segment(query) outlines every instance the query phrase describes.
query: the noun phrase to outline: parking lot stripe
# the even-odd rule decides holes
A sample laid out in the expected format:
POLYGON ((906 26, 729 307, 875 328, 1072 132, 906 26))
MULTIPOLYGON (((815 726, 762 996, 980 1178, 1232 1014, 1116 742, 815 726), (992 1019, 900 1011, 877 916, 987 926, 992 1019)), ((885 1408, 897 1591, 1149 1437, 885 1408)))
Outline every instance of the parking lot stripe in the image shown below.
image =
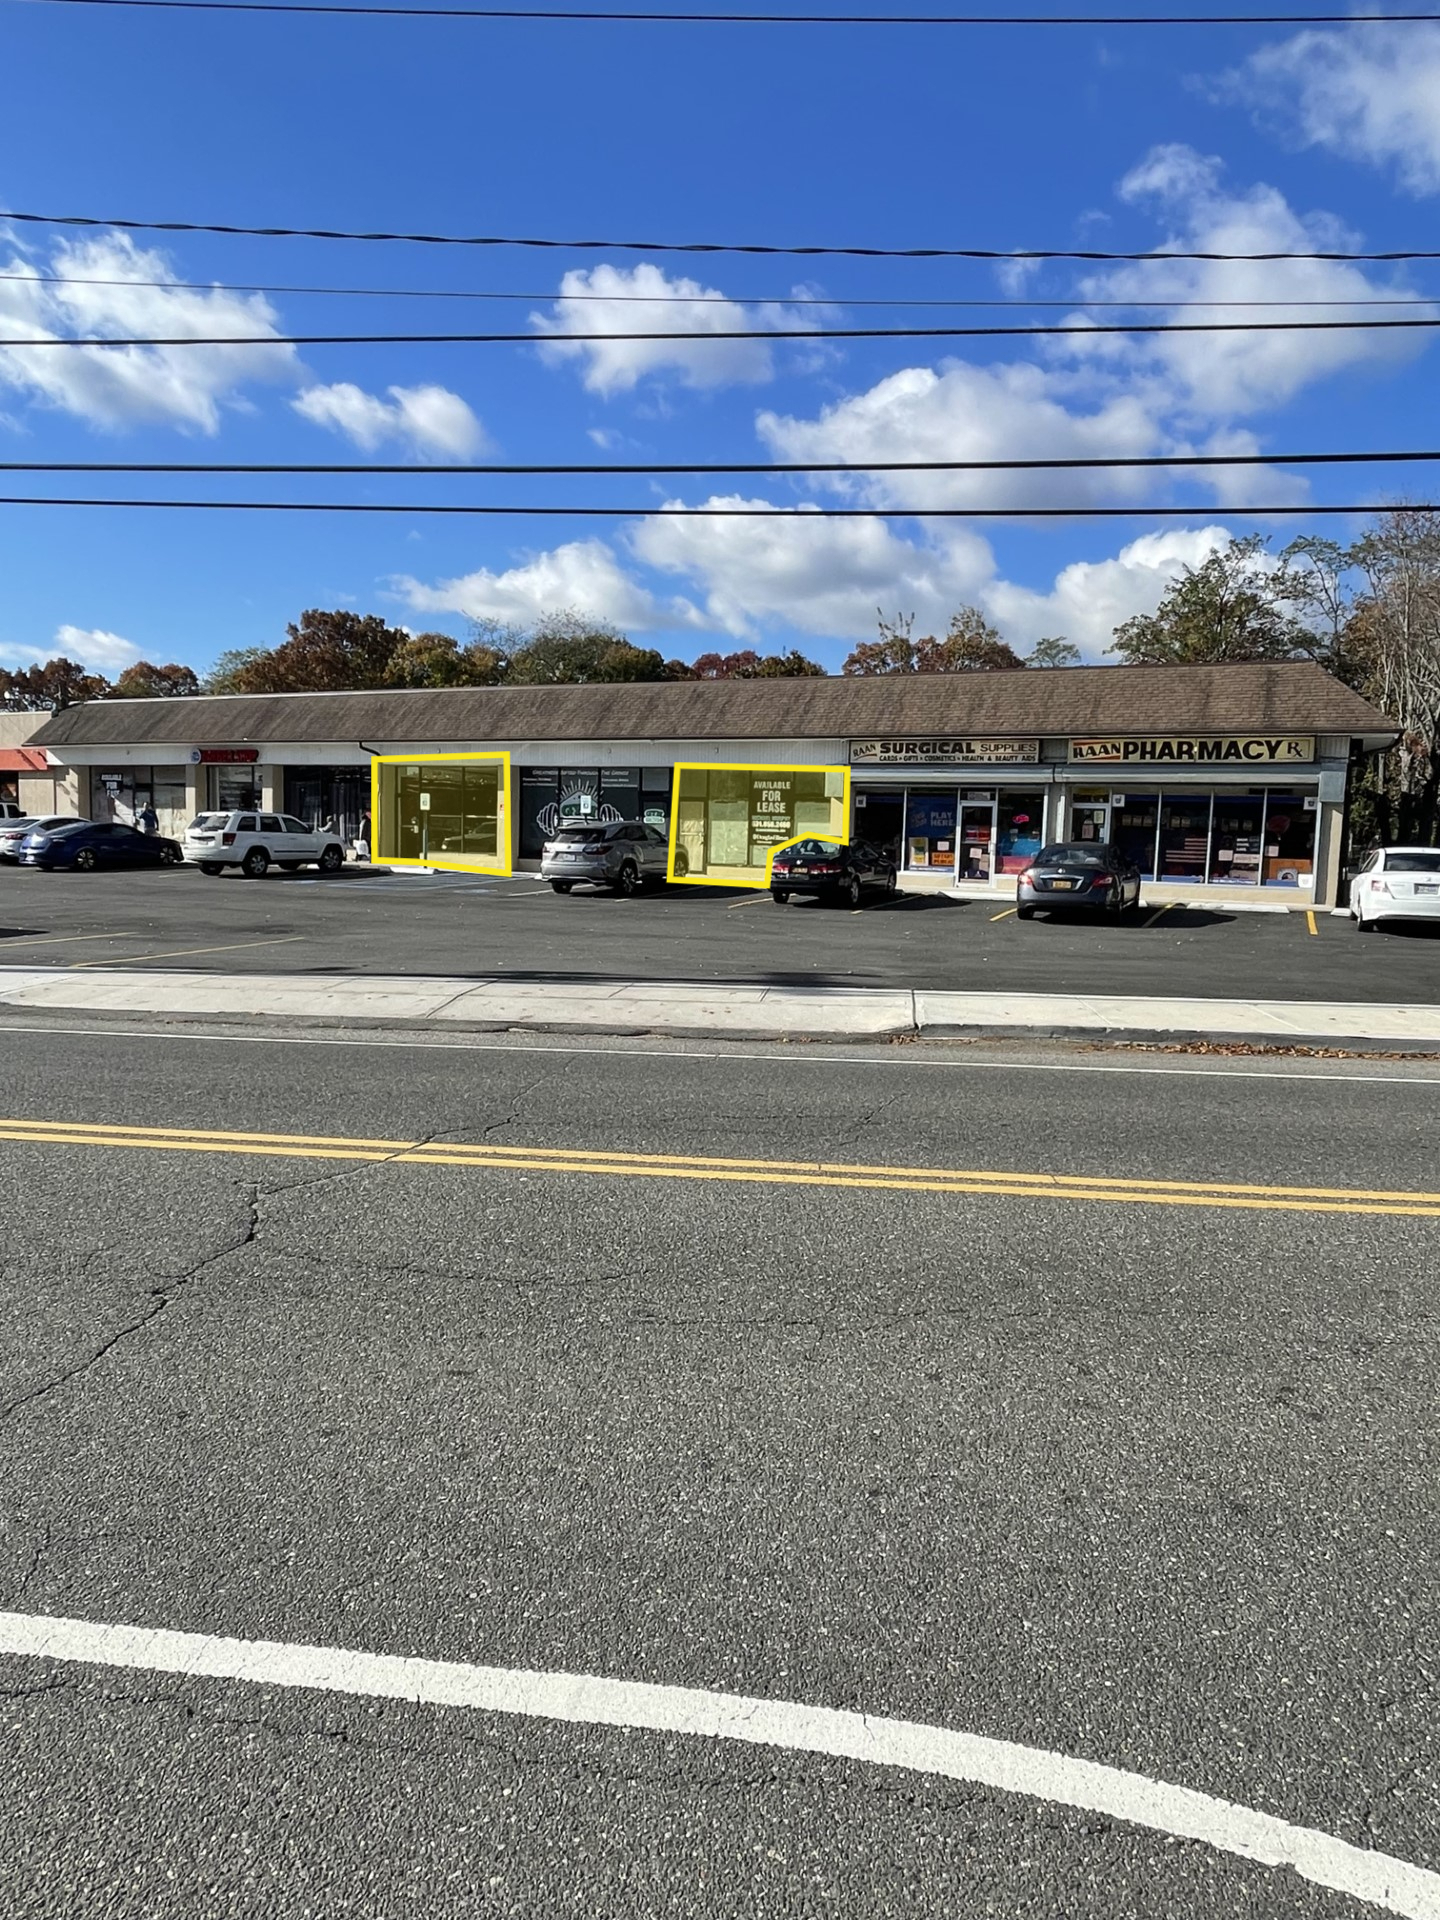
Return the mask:
POLYGON ((1309 934, 1318 937, 1318 929, 1315 914, 1313 910, 1307 910, 1306 915, 1306 920, 1309 934))
POLYGON ((142 938, 142 934, 123 931, 101 933, 46 936, 22 936, 0 943, 0 957, 20 946, 31 946, 39 944, 76 944, 96 940, 142 938))
POLYGON ((990 920, 992 924, 1001 921, 1017 912, 1017 908, 1012 906, 997 914, 990 916, 990 920))
POLYGON ((946 1779, 1106 1817, 1277 1869, 1409 1920, 1440 1920, 1440 1873, 1265 1812, 1109 1764, 957 1729, 789 1700, 576 1672, 535 1670, 0 1611, 0 1651, 15 1657, 376 1700, 584 1726, 597 1726, 810 1754, 946 1779))
POLYGON ((92 962, 87 960, 71 963, 71 970, 95 968, 111 965, 128 966, 159 958, 179 957, 299 942, 307 936, 293 935, 220 945, 151 953, 134 954, 92 962))
POLYGON ((1147 927, 1153 925, 1161 917, 1172 909, 1178 903, 1168 902, 1163 905, 1142 924, 1147 927))
POLYGON ((1440 1192, 1133 1179, 1101 1175, 786 1161, 771 1161, 585 1149, 232 1132, 114 1124, 0 1118, 0 1140, 33 1145, 109 1147, 262 1157, 300 1157, 529 1173, 699 1180, 720 1183, 838 1187, 1038 1199, 1234 1209, 1440 1217, 1440 1192))

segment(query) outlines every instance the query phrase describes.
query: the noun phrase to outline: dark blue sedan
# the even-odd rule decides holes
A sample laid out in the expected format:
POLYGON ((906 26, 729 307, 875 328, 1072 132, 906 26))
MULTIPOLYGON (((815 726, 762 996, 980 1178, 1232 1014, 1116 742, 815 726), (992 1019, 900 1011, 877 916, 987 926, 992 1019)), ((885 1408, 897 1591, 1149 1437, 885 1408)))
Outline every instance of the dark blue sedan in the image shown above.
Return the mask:
POLYGON ((183 863, 183 850, 176 841, 157 834, 147 834, 123 823, 79 821, 47 829, 38 829, 28 834, 20 844, 19 864, 47 870, 64 869, 91 871, 101 868, 175 866, 183 863))

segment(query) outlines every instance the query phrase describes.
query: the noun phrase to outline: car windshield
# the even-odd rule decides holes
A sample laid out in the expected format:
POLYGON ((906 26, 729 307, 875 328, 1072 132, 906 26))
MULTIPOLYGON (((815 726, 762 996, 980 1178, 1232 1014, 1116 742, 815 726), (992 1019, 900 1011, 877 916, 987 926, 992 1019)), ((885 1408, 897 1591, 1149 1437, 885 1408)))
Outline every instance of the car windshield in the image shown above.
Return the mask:
POLYGON ((786 850, 793 854, 804 856, 835 857, 841 852, 841 846, 837 843, 816 839, 806 839, 796 843, 786 850))
POLYGON ((224 827, 229 815, 211 812, 198 814, 190 823, 189 831, 212 831, 224 827))
POLYGON ((69 835, 93 827, 91 822, 77 820, 72 820, 59 823, 52 829, 45 829, 59 835, 69 835))
POLYGON ((1086 843, 1057 843, 1046 847, 1036 856, 1033 865, 1054 864, 1073 866, 1103 867, 1111 863, 1114 857, 1110 848, 1086 843))
POLYGON ((1387 853, 1385 857, 1385 870, 1391 872, 1429 873, 1440 872, 1440 848, 1433 850, 1410 850, 1387 853))

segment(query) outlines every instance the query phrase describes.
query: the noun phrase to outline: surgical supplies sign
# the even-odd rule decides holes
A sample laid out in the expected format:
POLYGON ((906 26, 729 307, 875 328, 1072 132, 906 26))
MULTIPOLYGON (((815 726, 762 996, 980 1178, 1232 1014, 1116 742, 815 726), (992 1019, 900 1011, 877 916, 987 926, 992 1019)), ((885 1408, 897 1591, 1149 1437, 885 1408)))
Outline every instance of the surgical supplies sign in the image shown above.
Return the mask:
POLYGON ((1069 762, 1111 765, 1217 765, 1306 764, 1314 762, 1314 736, 1271 736, 1124 736, 1072 739, 1069 744, 1069 762))
POLYGON ((1039 760, 1039 740, 938 737, 904 737, 850 741, 850 761, 852 765, 907 765, 928 766, 1018 764, 1033 764, 1039 760))

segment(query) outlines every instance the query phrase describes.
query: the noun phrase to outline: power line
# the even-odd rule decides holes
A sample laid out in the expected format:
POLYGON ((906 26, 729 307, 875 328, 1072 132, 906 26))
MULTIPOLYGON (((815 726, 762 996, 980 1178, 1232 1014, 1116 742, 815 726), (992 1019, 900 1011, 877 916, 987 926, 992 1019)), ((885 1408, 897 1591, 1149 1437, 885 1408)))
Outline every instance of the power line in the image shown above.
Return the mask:
POLYGON ((1418 294, 1365 298, 1245 300, 1056 299, 1007 298, 987 299, 766 295, 703 292, 693 295, 541 292, 323 286, 276 283, 190 283, 172 280, 118 279, 32 273, 0 273, 0 282, 156 290, 208 294, 216 292, 487 301, 568 304, 583 303, 698 306, 703 304, 846 308, 1132 310, 1303 308, 1315 307, 1368 309, 1437 304, 1435 297, 1418 294))
POLYGON ((1088 339, 1095 336, 1433 329, 1440 326, 1440 313, 1428 317, 1130 323, 995 325, 978 326, 733 329, 572 332, 367 333, 147 336, 7 337, 0 333, 0 349, 91 348, 148 348, 412 344, 433 345, 521 344, 532 345, 668 342, 703 344, 708 342, 863 339, 940 339, 1055 336, 1088 339))
POLYGON ((1138 469, 1171 469, 1425 463, 1440 461, 1440 450, 1397 450, 1393 451, 1330 451, 1297 453, 1187 454, 962 460, 909 460, 860 462, 602 463, 571 464, 235 463, 28 461, 0 461, 0 473, 38 473, 234 475, 420 476, 425 477, 486 476, 673 476, 861 474, 908 472, 985 472, 1138 469))
POLYGON ((809 257, 817 256, 898 259, 961 259, 982 261, 1201 262, 1261 262, 1300 261, 1384 263, 1440 259, 1440 249, 1266 251, 1250 253, 1205 250, 1119 251, 1085 249, 1003 249, 935 247, 888 248, 851 245, 644 241, 588 238, 562 239, 528 236, 439 235, 429 233, 256 226, 227 223, 70 215, 60 216, 21 211, 0 211, 0 221, 96 229, 210 234, 234 237, 295 238, 490 248, 526 248, 559 251, 605 251, 809 257))
POLYGON ((742 25, 906 27, 1143 27, 1293 26, 1427 23, 1440 18, 1436 13, 1323 14, 1073 15, 905 15, 677 12, 509 8, 418 5, 331 4, 313 0, 179 0, 44 0, 44 4, 178 11, 512 21, 734 26, 742 25))
MULTIPOLYGON (((859 508, 529 506, 475 504, 189 500, 0 496, 0 506, 64 507, 259 512, 337 513, 510 517, 653 518, 791 518, 802 523, 831 519, 965 519, 1200 518, 1217 512, 1228 518, 1369 515, 1390 511, 1396 503, 1245 505, 1218 507, 1176 506, 970 507, 859 508)), ((1436 504, 1406 502, 1408 512, 1440 513, 1436 504)))

